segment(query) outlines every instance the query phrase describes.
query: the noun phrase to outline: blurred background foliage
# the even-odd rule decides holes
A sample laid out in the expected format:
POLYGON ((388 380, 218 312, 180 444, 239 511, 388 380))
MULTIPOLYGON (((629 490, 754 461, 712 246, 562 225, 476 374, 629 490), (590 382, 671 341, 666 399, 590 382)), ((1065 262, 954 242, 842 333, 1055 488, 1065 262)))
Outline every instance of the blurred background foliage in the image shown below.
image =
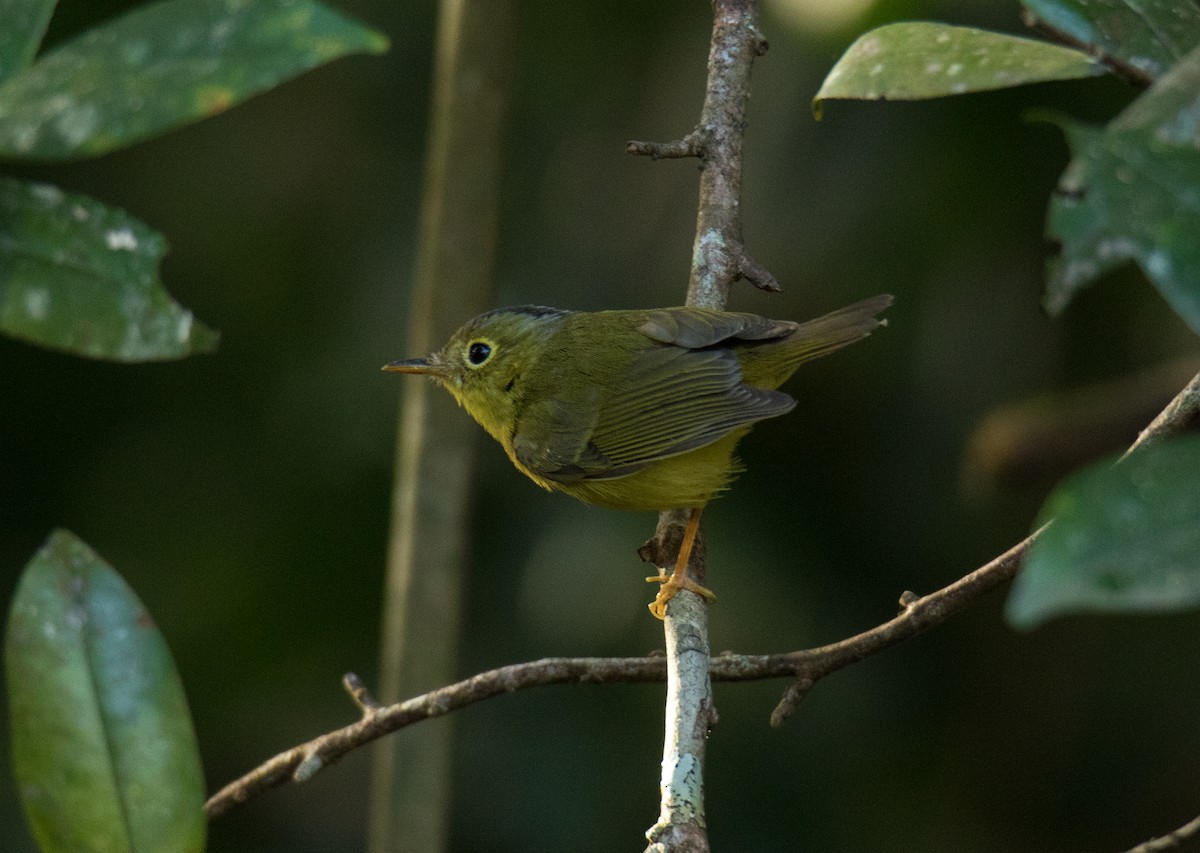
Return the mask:
MULTIPOLYGON (((4 169, 122 206, 169 237, 163 277, 172 295, 223 334, 218 353, 174 363, 130 366, 91 362, 0 339, 0 588, 9 599, 19 572, 53 527, 70 527, 118 568, 154 614, 178 659, 212 790, 283 748, 356 717, 337 680, 348 669, 373 682, 398 386, 378 366, 408 353, 403 337, 428 105, 435 5, 344 0, 336 5, 391 38, 389 55, 343 59, 213 119, 92 162, 4 169)), ((911 104, 830 103, 818 125, 808 106, 824 74, 859 31, 890 20, 919 17, 1021 33, 1016 2, 765 0, 763 25, 772 50, 755 68, 743 194, 747 246, 785 285, 780 297, 738 286, 729 307, 798 320, 884 290, 898 296, 885 333, 802 371, 787 388, 802 402, 792 416, 762 424, 742 447, 748 471, 708 514, 713 648, 765 653, 831 642, 892 616, 901 591, 931 592, 1020 540, 1076 445, 1118 420, 1146 421, 1178 386, 1145 403, 1122 380, 1195 353, 1195 338, 1133 269, 1108 276, 1053 322, 1042 313, 1045 204, 1068 155, 1058 129, 1022 121, 1031 106, 1104 122, 1137 93, 1109 78, 911 104), (1027 446, 1020 416, 1011 443, 980 441, 978 424, 1034 397, 1032 427, 1069 423, 1062 454, 1011 467, 1006 448, 1027 446)), ((942 628, 822 682, 781 732, 766 725, 783 683, 716 686, 721 721, 709 746, 709 828, 716 850, 1087 850, 1124 848, 1182 823, 1200 810, 1196 615, 1064 619, 1025 635, 1004 626, 998 594, 942 628)), ((676 304, 684 297, 694 221, 695 163, 642 161, 623 152, 626 139, 673 139, 693 125, 702 96, 710 17, 707 2, 528 1, 521 5, 499 260, 498 303, 534 302, 585 309, 676 304)), ((550 688, 495 700, 457 714, 452 846, 457 851, 636 850, 657 809, 662 687, 550 688)), ((461 674, 544 655, 641 654, 662 644, 634 548, 652 532, 655 518, 588 508, 532 488, 491 444, 483 447, 461 674), (590 589, 582 610, 564 609, 575 584, 590 589)), ((212 850, 333 852, 364 848, 368 765, 364 751, 301 787, 275 791, 212 824, 212 850)), ((48 46, 134 3, 62 1, 46 41, 48 46)), ((0 774, 0 850, 33 850, 9 773, 0 774)), ((1131 442, 1137 426, 1114 429, 1107 451, 1131 442)))

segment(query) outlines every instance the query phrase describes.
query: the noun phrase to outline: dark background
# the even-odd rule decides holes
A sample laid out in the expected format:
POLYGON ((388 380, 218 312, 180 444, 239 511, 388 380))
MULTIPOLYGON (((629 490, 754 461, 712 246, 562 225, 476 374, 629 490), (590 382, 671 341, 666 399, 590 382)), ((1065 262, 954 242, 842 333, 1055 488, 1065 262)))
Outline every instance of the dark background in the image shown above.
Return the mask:
MULTIPOLYGON (((0 587, 7 602, 22 567, 54 526, 74 530, 122 572, 154 614, 178 658, 212 790, 277 752, 357 716, 337 681, 349 669, 374 683, 398 380, 378 366, 408 353, 404 338, 427 116, 435 5, 347 0, 336 5, 389 35, 390 54, 341 60, 211 120, 93 162, 11 169, 128 209, 170 238, 163 277, 174 296, 224 335, 217 355, 136 367, 90 362, 0 339, 0 587)), ((817 124, 808 105, 824 74, 860 30, 892 19, 927 18, 1021 32, 1016 2, 893 2, 808 30, 768 1, 762 22, 772 50, 755 67, 743 193, 748 249, 784 283, 780 297, 737 286, 730 308, 801 320, 884 290, 897 296, 888 328, 858 346, 803 369, 787 388, 801 403, 792 415, 761 425, 742 446, 748 472, 707 514, 711 582, 722 597, 711 613, 714 650, 780 651, 831 642, 892 617, 901 591, 931 592, 1022 539, 1057 474, 1047 469, 1001 484, 964 464, 971 430, 995 407, 1123 376, 1195 349, 1194 339, 1136 272, 1114 274, 1053 321, 1041 312, 1045 202, 1068 158, 1059 130, 1024 120, 1032 106, 1105 121, 1136 93, 1112 79, 1050 85, 916 104, 830 104, 817 124)), ((782 731, 766 725, 784 682, 716 686, 721 721, 710 741, 707 793, 712 844, 721 851, 1122 850, 1200 812, 1196 617, 1068 618, 1024 635, 1006 627, 996 593, 949 624, 821 682, 782 731)), ((521 5, 495 302, 533 302, 585 309, 671 305, 683 300, 691 248, 697 173, 694 161, 652 163, 623 153, 626 139, 673 139, 693 126, 702 98, 710 12, 701 0, 528 0, 521 5)), ((397 735, 418 739, 431 724, 456 727, 452 844, 454 851, 637 850, 657 813, 662 686, 551 688, 504 697, 397 735)), ((634 548, 653 531, 654 516, 595 510, 533 488, 490 442, 483 446, 461 674, 542 656, 641 654, 662 644, 634 548), (579 609, 564 606, 578 584, 590 590, 579 609)), ((212 824, 212 850, 334 852, 364 849, 368 760, 363 751, 302 786, 273 791, 212 824)), ((0 774, 0 850, 33 850, 9 772, 0 774)), ((131 4, 62 1, 50 42, 131 4)), ((1118 393, 1092 414, 1123 407, 1118 393)))

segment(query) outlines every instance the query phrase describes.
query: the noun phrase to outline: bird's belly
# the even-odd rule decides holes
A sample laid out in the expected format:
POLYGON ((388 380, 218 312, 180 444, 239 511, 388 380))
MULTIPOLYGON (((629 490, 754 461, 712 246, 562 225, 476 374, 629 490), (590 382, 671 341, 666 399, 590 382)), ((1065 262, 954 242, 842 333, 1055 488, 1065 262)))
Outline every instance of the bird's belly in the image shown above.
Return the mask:
POLYGON ((636 473, 623 477, 608 479, 587 479, 569 483, 541 482, 548 487, 565 492, 585 502, 614 509, 655 511, 703 506, 722 492, 741 469, 732 455, 737 442, 749 427, 735 431, 713 443, 686 453, 656 461, 636 473))

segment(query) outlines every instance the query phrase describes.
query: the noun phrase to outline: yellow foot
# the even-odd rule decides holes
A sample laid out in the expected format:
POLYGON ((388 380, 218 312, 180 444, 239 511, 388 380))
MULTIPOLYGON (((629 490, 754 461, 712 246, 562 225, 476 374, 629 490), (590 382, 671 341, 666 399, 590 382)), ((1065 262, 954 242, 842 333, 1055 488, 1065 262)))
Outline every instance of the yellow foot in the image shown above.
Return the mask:
POLYGON ((665 618, 667 604, 679 590, 686 589, 699 595, 711 602, 716 600, 716 595, 709 589, 685 577, 657 575, 646 578, 647 582, 660 583, 661 587, 655 600, 648 605, 650 612, 661 621, 665 618))

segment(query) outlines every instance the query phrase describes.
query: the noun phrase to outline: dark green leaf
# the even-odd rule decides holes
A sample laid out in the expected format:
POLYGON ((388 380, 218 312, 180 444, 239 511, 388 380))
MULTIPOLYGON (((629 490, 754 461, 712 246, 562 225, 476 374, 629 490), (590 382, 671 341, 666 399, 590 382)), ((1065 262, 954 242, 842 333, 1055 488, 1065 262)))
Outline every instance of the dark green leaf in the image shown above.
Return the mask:
POLYGON ((193 319, 192 314, 171 300, 158 279, 158 265, 166 249, 163 237, 123 211, 105 206, 84 196, 65 193, 51 185, 33 184, 0 177, 0 331, 33 343, 95 358, 131 361, 171 359, 214 349, 217 334, 193 319))
POLYGON ((1178 314, 1200 334, 1200 180, 1200 51, 1198 47, 1135 101, 1103 131, 1065 123, 1074 158, 1060 180, 1058 192, 1051 201, 1048 216, 1048 236, 1062 243, 1062 254, 1049 265, 1046 306, 1053 314, 1061 311, 1074 295, 1107 269, 1125 260, 1134 259, 1178 314))
POLYGON ((1022 0, 1023 5, 1039 20, 1070 37, 1138 69, 1153 78, 1158 77, 1200 42, 1200 8, 1191 0, 1022 0))
POLYGON ((101 154, 222 111, 281 82, 348 53, 385 51, 387 39, 311 0, 166 0, 136 9, 43 55, 33 66, 0 86, 0 156, 59 159, 101 154))
POLYGON ((832 98, 873 99, 921 99, 1010 87, 1033 82, 1082 78, 1105 73, 1106 69, 1084 53, 1045 42, 971 28, 926 22, 905 22, 885 25, 860 36, 841 57, 825 79, 812 105, 819 119, 822 101, 832 98))
POLYGON ((25 69, 33 60, 55 6, 55 0, 0 0, 0 82, 25 69))
POLYGON ((1140 449, 1119 464, 1109 460, 1089 467, 1061 483, 1044 505, 1038 524, 1054 520, 1037 538, 1007 602, 1007 618, 1015 627, 1030 628, 1055 615, 1085 611, 1118 612, 1172 611, 1200 605, 1200 436, 1188 436, 1140 449))
POLYGON ((15 772, 27 815, 42 851, 202 851, 205 835, 203 776, 183 690, 164 640, 136 595, 87 545, 68 532, 56 531, 24 570, 11 610, 5 650, 15 772))

